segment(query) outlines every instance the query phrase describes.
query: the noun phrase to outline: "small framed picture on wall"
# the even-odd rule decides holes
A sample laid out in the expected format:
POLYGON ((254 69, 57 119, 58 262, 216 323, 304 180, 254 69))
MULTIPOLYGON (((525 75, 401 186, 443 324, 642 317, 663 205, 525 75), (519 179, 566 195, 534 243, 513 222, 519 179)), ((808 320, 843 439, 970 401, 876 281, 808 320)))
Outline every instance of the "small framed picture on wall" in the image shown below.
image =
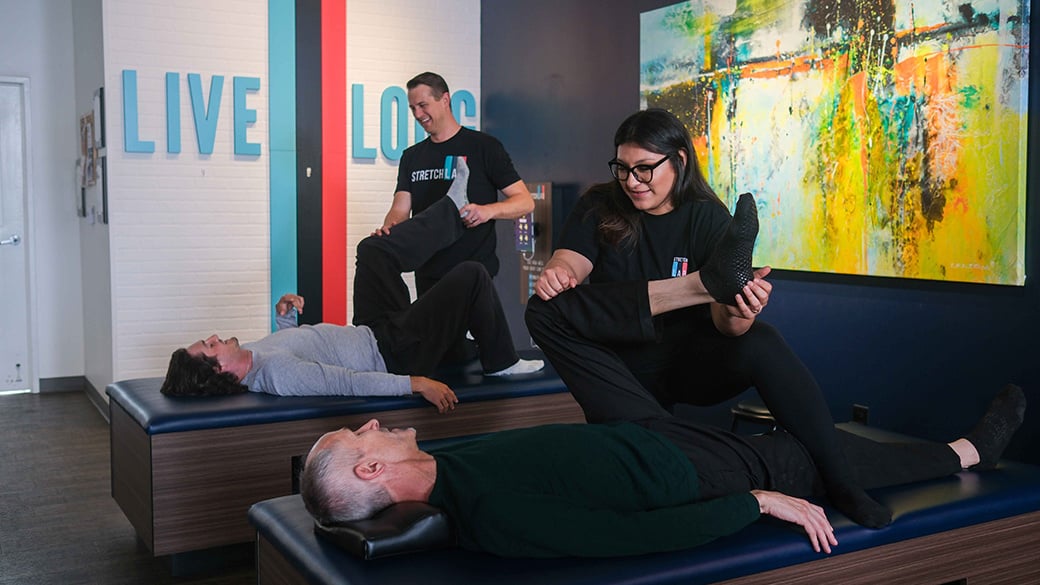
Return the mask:
POLYGON ((80 138, 82 166, 81 186, 86 187, 91 187, 96 184, 97 176, 97 149, 95 145, 95 137, 94 116, 93 112, 81 116, 80 121, 80 138))

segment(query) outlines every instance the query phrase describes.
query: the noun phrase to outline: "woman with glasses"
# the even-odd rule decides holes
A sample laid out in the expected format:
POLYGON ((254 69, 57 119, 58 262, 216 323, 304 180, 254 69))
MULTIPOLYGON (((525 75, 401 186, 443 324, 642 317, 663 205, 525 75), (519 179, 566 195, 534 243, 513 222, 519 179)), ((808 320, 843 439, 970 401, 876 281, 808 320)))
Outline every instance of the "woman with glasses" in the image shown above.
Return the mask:
POLYGON ((860 524, 878 528, 891 522, 891 512, 866 495, 838 447, 828 407, 813 376, 773 326, 755 320, 770 300, 769 267, 751 270, 751 253, 758 226, 753 197, 742 194, 733 217, 702 176, 688 132, 677 117, 662 109, 647 109, 625 119, 614 136, 615 156, 608 164, 614 181, 593 186, 585 193, 568 218, 557 248, 537 282, 525 316, 531 334, 568 386, 590 422, 641 421, 657 419, 667 426, 675 404, 714 405, 730 399, 754 386, 780 425, 805 445, 820 471, 829 498, 838 509, 860 524))

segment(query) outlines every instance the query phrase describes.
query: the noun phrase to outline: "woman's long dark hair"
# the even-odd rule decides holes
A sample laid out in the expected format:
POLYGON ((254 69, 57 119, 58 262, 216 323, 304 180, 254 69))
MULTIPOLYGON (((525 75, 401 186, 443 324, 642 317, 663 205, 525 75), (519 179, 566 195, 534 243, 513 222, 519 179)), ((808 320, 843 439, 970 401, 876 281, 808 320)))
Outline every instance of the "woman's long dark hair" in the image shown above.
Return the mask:
MULTIPOLYGON (((708 184, 699 168, 688 130, 676 116, 664 109, 652 108, 636 112, 623 121, 615 133, 614 147, 630 143, 655 153, 668 156, 677 178, 669 196, 672 204, 676 208, 688 201, 707 201, 726 206, 708 184), (685 163, 680 156, 679 152, 685 152, 685 163)), ((634 207, 618 182, 614 181, 591 186, 584 196, 592 196, 592 211, 600 217, 599 234, 605 244, 612 245, 635 244, 641 228, 640 211, 634 207)))

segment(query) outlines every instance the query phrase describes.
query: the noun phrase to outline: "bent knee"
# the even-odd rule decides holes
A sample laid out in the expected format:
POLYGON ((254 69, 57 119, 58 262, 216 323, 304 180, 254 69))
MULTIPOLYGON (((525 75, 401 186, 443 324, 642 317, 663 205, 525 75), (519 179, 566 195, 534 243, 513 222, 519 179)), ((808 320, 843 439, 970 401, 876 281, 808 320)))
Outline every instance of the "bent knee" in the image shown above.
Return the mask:
POLYGON ((530 334, 537 339, 540 333, 545 330, 559 319, 555 315, 555 308, 553 304, 542 299, 536 295, 532 295, 528 300, 524 315, 524 320, 530 334))
POLYGON ((455 286, 474 289, 493 287, 492 278, 484 265, 476 261, 472 261, 468 260, 460 263, 455 266, 444 275, 440 280, 454 283, 455 286))
POLYGON ((473 280, 480 280, 490 282, 491 278, 490 274, 485 266, 479 262, 471 260, 467 260, 460 263, 453 268, 448 274, 459 274, 473 280))
POLYGON ((528 300, 525 311, 525 321, 530 325, 533 319, 534 320, 540 319, 549 313, 549 308, 548 303, 536 295, 532 295, 528 300))
POLYGON ((783 339, 778 329, 771 324, 761 321, 755 321, 747 333, 754 337, 760 337, 764 339, 774 339, 781 340, 783 339))
POLYGON ((787 348, 787 343, 777 328, 765 322, 756 321, 749 330, 742 335, 731 339, 735 341, 737 346, 751 352, 771 351, 780 348, 787 348))
POLYGON ((356 253, 359 260, 377 254, 381 256, 386 254, 385 245, 380 240, 380 236, 367 236, 359 242, 356 253))

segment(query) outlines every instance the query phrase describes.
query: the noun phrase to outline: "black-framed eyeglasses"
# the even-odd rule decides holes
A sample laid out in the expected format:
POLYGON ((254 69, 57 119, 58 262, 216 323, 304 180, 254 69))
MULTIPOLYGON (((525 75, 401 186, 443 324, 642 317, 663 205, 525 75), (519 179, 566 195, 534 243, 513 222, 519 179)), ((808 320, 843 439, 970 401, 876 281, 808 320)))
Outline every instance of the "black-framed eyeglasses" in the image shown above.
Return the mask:
POLYGON ((627 181, 630 174, 634 174, 637 181, 641 183, 647 184, 651 182, 653 177, 653 171, 671 158, 667 155, 655 163, 651 164, 641 164, 630 167, 615 159, 608 162, 608 166, 613 177, 622 182, 627 181))

